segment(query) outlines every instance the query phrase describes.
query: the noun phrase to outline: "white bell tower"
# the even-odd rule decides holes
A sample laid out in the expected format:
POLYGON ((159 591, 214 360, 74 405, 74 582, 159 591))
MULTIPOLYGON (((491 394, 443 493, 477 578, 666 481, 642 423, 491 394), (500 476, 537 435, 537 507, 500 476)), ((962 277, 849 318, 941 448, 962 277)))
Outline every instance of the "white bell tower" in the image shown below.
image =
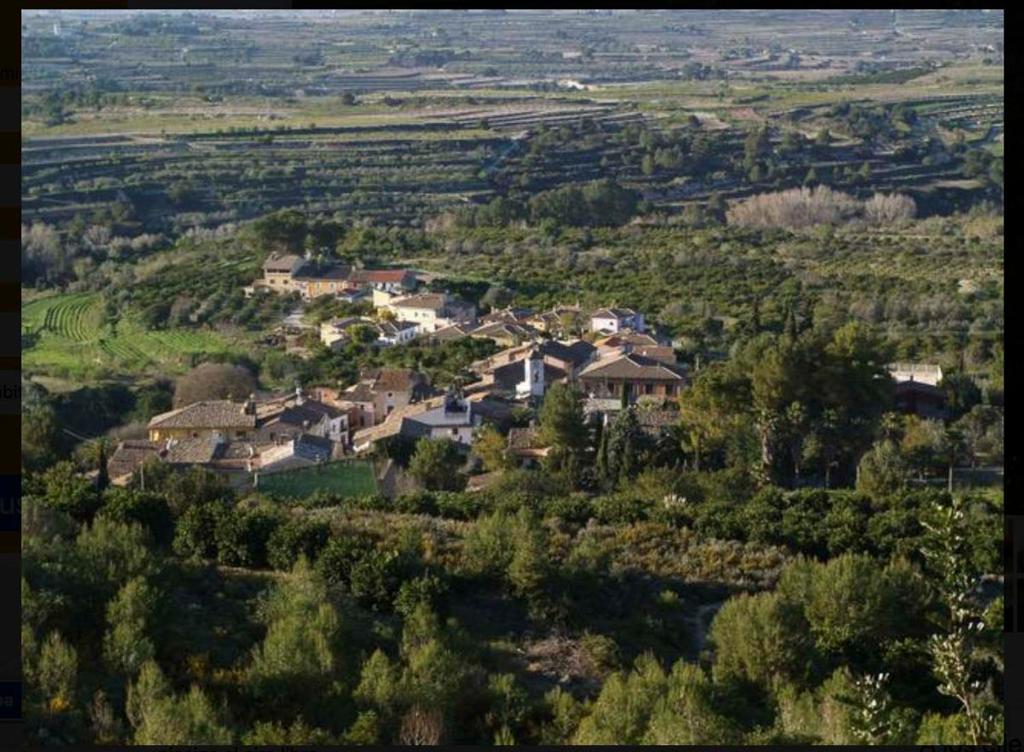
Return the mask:
POLYGON ((545 390, 544 367, 543 355, 537 349, 533 349, 528 357, 523 360, 524 366, 523 380, 517 386, 517 396, 524 397, 542 397, 545 390))

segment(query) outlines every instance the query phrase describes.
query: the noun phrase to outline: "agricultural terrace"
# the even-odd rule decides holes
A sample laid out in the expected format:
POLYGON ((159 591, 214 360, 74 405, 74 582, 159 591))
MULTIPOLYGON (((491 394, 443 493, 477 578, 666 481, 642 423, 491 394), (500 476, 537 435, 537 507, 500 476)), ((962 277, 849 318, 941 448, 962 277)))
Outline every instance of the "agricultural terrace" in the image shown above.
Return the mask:
POLYGON ((98 293, 75 293, 39 298, 22 306, 23 368, 27 373, 42 372, 67 378, 103 376, 123 371, 139 373, 150 371, 161 374, 171 374, 186 371, 200 355, 237 353, 245 350, 243 342, 211 331, 178 329, 150 330, 130 317, 111 321, 106 319, 102 295, 98 293))

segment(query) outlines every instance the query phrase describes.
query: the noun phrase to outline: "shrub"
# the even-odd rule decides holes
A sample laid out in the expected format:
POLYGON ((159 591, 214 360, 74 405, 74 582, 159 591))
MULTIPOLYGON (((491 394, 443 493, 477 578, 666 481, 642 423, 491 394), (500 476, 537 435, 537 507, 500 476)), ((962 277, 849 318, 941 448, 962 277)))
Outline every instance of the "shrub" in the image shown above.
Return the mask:
POLYGON ((278 526, 270 536, 267 546, 267 554, 268 562, 272 568, 284 571, 290 570, 302 555, 308 560, 314 562, 330 537, 330 527, 325 523, 299 519, 293 519, 278 526))

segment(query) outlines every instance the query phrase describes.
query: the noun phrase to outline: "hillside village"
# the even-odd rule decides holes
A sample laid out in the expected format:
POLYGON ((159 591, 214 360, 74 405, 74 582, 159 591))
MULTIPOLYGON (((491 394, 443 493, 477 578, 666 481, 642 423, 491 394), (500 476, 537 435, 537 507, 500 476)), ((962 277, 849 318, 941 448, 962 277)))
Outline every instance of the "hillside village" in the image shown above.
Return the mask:
MULTIPOLYGON (((358 382, 343 389, 331 384, 297 385, 292 392, 251 394, 243 401, 200 401, 150 418, 147 439, 122 441, 109 459, 108 471, 113 485, 128 483, 148 458, 179 468, 201 466, 224 475, 237 487, 258 486, 260 476, 324 465, 360 456, 374 456, 386 442, 447 438, 468 452, 481 426, 491 425, 507 437, 509 455, 527 467, 546 454, 532 425, 514 426, 514 414, 532 415, 552 385, 564 382, 582 393, 585 417, 593 425, 606 425, 625 409, 635 410, 640 426, 655 439, 668 439, 679 421, 678 398, 690 380, 689 367, 680 361, 670 341, 646 324, 644 313, 615 305, 589 310, 566 304, 542 312, 520 307, 498 308, 479 315, 474 305, 446 292, 425 292, 416 271, 408 269, 358 269, 342 264, 315 262, 305 256, 271 254, 263 265, 263 276, 244 289, 247 295, 298 294, 302 300, 368 301, 375 315, 331 318, 320 323, 319 338, 324 347, 336 350, 358 335, 378 348, 399 347, 417 340, 431 344, 465 338, 487 339, 502 349, 470 365, 473 379, 440 390, 424 374, 408 368, 378 368, 361 371, 358 382)), ((945 408, 939 366, 896 362, 889 367, 899 410, 927 418, 941 418, 945 408)), ((483 477, 469 487, 482 488, 483 477)))
POLYGON ((20 655, 5 710, 29 746, 308 749, 396 746, 592 746, 1014 748, 1004 634, 1024 603, 1005 567, 1005 18, 1001 9, 23 9, 19 23, 21 229, 20 498, 4 507, 19 557, 20 655))

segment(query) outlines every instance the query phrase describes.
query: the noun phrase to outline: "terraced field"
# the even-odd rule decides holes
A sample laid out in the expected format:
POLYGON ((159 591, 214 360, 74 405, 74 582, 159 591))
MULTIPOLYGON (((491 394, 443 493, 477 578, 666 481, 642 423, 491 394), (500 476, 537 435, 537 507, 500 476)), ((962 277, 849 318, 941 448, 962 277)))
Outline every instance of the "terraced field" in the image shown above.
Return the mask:
POLYGON ((163 374, 179 372, 188 368, 193 357, 200 354, 238 352, 244 349, 244 344, 212 331, 173 330, 151 331, 129 318, 111 322, 105 320, 102 297, 97 293, 76 293, 39 298, 22 306, 23 366, 25 372, 70 378, 151 371, 163 374))

